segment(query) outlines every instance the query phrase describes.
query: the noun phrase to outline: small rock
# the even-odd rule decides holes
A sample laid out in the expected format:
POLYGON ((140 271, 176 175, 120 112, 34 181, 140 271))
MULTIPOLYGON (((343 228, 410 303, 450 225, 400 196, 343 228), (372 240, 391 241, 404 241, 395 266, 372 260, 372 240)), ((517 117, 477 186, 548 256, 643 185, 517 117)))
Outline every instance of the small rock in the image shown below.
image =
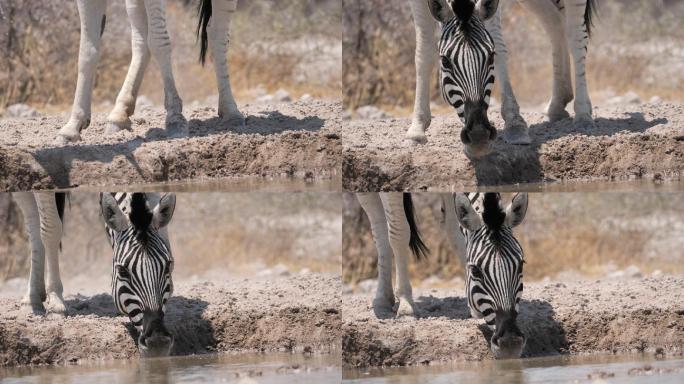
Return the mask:
POLYGON ((378 108, 374 106, 368 105, 360 107, 355 111, 358 118, 367 120, 382 119, 391 117, 386 113, 378 108))
POLYGON ((256 100, 256 102, 261 103, 272 103, 275 101, 275 97, 272 95, 269 94, 258 97, 256 100))
POLYGON ((7 107, 4 113, 5 117, 12 118, 27 118, 36 117, 40 116, 39 112, 35 109, 25 104, 14 104, 7 107))
POLYGON ((312 97, 309 93, 305 94, 300 97, 300 101, 308 102, 309 101, 313 100, 313 95, 312 97))
POLYGON ((276 101, 281 102, 289 102, 293 101, 289 93, 283 89, 279 89, 279 90, 275 92, 274 97, 276 101))
POLYGON ((653 271, 651 275, 653 277, 661 277, 663 276, 663 272, 662 271, 658 269, 658 270, 653 271))
POLYGON ((643 277, 643 273, 639 270, 639 268, 634 265, 631 265, 625 269, 625 272, 628 277, 633 278, 641 278, 643 277))
POLYGON ((654 104, 660 104, 662 102, 662 98, 656 95, 657 96, 652 96, 649 101, 649 103, 654 104))
POLYGON ((642 103, 642 101, 636 92, 630 91, 628 92, 622 96, 624 100, 625 103, 632 104, 638 104, 642 103))

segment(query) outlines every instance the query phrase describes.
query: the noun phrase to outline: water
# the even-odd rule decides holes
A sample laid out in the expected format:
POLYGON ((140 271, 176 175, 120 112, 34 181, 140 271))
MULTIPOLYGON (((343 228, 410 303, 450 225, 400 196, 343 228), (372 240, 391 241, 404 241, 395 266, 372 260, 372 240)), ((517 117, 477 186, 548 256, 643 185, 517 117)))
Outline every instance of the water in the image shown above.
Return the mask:
POLYGON ((79 365, 48 367, 21 367, 4 369, 0 368, 0 384, 25 383, 45 383, 96 384, 115 383, 119 384, 136 383, 164 384, 171 383, 236 383, 240 384, 299 383, 339 383, 341 379, 340 355, 316 355, 308 356, 282 353, 274 354, 207 355, 151 359, 138 359, 111 361, 79 365))
POLYGON ((478 188, 483 191, 508 192, 620 192, 624 193, 629 192, 637 192, 641 193, 650 192, 682 192, 684 189, 684 181, 674 181, 656 182, 640 179, 642 180, 622 181, 607 181, 599 180, 578 182, 548 182, 530 183, 484 187, 478 188))
POLYGON ((366 370, 344 369, 343 374, 343 383, 384 384, 396 383, 407 384, 490 383, 524 384, 547 383, 622 383, 636 384, 657 382, 659 384, 684 383, 684 359, 662 359, 658 360, 651 356, 640 355, 622 356, 603 356, 565 356, 496 361, 467 362, 450 365, 394 368, 374 368, 366 370))
POLYGON ((227 178, 204 180, 195 180, 158 183, 130 184, 123 186, 92 186, 86 185, 71 189, 73 191, 96 192, 107 192, 112 190, 138 192, 213 192, 217 191, 228 192, 297 192, 301 191, 316 192, 341 191, 341 179, 337 177, 318 179, 313 181, 293 178, 256 178, 227 178))

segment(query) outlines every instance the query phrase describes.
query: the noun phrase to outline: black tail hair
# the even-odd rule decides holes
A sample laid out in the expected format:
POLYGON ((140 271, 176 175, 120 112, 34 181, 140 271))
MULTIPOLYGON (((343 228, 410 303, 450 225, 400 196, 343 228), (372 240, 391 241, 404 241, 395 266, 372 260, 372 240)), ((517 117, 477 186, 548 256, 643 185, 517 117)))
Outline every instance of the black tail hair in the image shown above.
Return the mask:
MULTIPOLYGON (((58 213, 59 218, 62 223, 64 223, 64 215, 67 197, 68 197, 68 192, 61 192, 59 193, 55 193, 55 201, 58 213)), ((62 243, 60 239, 59 249, 61 252, 62 248, 62 243)))
POLYGON ((405 214, 410 228, 410 235, 409 246, 413 253, 416 259, 427 258, 430 249, 425 245, 420 236, 416 221, 412 198, 410 193, 403 193, 403 202, 405 214))
POLYGON ((207 29, 209 21, 212 15, 212 9, 211 0, 200 0, 198 7, 198 16, 197 37, 200 41, 200 55, 199 60, 202 65, 204 65, 206 60, 206 56, 208 47, 208 38, 207 29))
POLYGON ((593 20, 596 14, 597 6, 597 0, 587 0, 587 2, 584 16, 584 20, 586 27, 588 36, 591 37, 591 31, 593 24, 593 20))

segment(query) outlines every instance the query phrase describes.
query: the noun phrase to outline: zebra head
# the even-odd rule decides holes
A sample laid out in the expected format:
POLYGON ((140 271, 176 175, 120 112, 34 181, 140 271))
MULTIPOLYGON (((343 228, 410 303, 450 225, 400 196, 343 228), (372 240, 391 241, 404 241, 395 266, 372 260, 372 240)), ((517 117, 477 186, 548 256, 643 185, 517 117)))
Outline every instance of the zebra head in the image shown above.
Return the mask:
POLYGON ((466 292, 471 313, 476 318, 483 318, 493 331, 490 343, 490 348, 496 358, 520 357, 526 341, 525 337, 517 325, 518 305, 523 289, 523 271, 524 257, 523 250, 513 234, 512 229, 523 221, 527 210, 528 199, 526 194, 519 194, 514 197, 511 203, 505 210, 502 206, 499 193, 486 193, 482 199, 478 195, 471 201, 468 196, 462 194, 455 196, 455 205, 456 215, 465 238, 466 260, 466 292))
POLYGON ((440 58, 440 87, 444 100, 455 108, 464 126, 460 135, 466 154, 476 157, 484 156, 491 151, 491 144, 496 138, 496 130, 488 120, 487 113, 490 97, 495 80, 494 71, 495 44, 492 38, 485 28, 484 21, 495 15, 498 5, 498 0, 427 0, 433 17, 441 23, 442 29, 438 47, 440 58))
POLYGON ((164 325, 165 305, 173 290, 172 276, 173 260, 165 229, 172 217, 175 207, 175 194, 168 194, 161 198, 155 206, 150 207, 152 199, 145 194, 135 193, 127 196, 116 197, 111 194, 102 194, 100 201, 101 210, 113 250, 112 295, 119 312, 128 315, 132 323, 139 332, 138 347, 143 357, 164 356, 169 354, 173 344, 173 337, 164 325))

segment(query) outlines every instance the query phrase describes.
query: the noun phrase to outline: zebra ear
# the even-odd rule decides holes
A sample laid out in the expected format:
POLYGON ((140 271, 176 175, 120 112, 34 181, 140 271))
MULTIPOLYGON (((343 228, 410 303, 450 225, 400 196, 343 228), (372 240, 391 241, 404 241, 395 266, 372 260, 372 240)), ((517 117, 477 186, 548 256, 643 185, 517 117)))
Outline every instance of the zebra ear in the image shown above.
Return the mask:
POLYGON ((456 194, 454 197, 456 215, 460 225, 470 231, 474 231, 478 229, 483 225, 481 217, 477 213, 472 206, 471 202, 466 194, 456 194))
POLYGON ((118 232, 124 231, 128 227, 128 223, 126 217, 119 207, 115 198, 109 193, 103 193, 101 196, 100 203, 101 213, 106 225, 111 229, 118 232))
POLYGON ((451 5, 447 5, 447 0, 427 0, 428 6, 432 15, 438 22, 442 23, 446 22, 454 17, 454 15, 451 9, 451 5))
POLYGON ((522 223, 525 217, 528 205, 528 197, 527 193, 518 193, 513 199, 510 205, 506 209, 506 225, 512 228, 522 223))
POLYGON ((170 193, 163 196, 153 211, 153 222, 156 228, 160 229, 168 225, 172 217, 175 210, 176 198, 175 193, 170 193))
POLYGON ((481 20, 485 21, 493 17, 496 13, 498 8, 499 0, 478 0, 476 7, 476 11, 481 20))

